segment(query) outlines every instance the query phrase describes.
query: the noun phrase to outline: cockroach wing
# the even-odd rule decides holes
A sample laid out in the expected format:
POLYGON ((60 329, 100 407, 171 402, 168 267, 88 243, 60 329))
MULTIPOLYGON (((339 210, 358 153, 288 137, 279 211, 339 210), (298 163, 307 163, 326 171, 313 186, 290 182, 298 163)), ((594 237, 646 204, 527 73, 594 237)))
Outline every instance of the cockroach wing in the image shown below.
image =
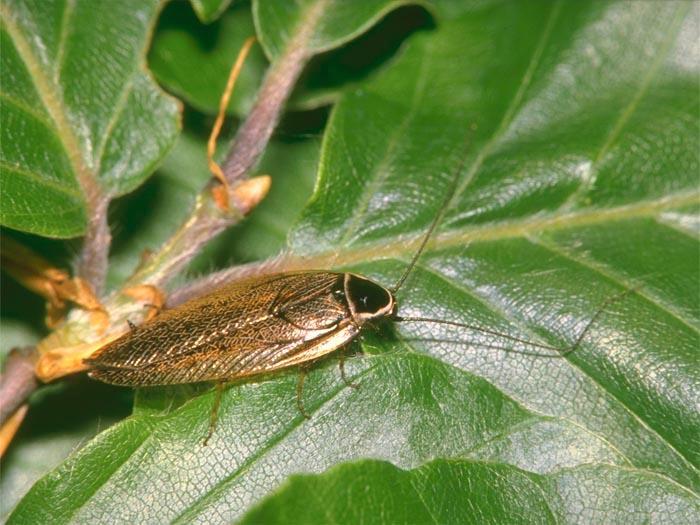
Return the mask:
POLYGON ((313 360, 336 349, 356 336, 359 330, 352 321, 344 290, 344 274, 331 272, 298 272, 278 274, 236 282, 206 296, 187 302, 160 315, 99 350, 85 361, 91 368, 90 377, 110 383, 131 386, 159 385, 233 379, 267 372, 313 360))

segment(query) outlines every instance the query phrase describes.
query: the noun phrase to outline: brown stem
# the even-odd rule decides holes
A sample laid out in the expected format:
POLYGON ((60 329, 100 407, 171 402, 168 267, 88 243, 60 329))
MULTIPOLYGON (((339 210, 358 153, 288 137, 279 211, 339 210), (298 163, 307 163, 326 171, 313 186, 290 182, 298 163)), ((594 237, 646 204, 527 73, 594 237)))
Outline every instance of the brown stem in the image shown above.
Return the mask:
POLYGON ((24 404, 32 393, 38 388, 39 384, 34 373, 34 365, 36 358, 36 350, 33 346, 19 349, 13 349, 7 359, 4 372, 0 377, 0 425, 4 424, 7 420, 20 406, 24 404))
POLYGON ((248 170, 255 164, 264 150, 278 120, 283 107, 305 65, 311 56, 309 45, 311 39, 325 8, 325 2, 318 1, 309 8, 301 19, 292 38, 286 43, 284 52, 273 63, 258 94, 258 98, 244 123, 237 133, 233 146, 224 164, 224 173, 230 185, 245 175, 248 170))
MULTIPOLYGON (((271 67, 259 92, 257 101, 251 110, 245 122, 238 131, 232 148, 223 166, 224 175, 231 185, 244 176, 247 172, 257 161, 264 150, 277 123, 285 102, 292 90, 308 58, 308 54, 305 46, 290 45, 287 52, 280 57, 271 67)), ((295 40, 308 36, 300 33, 295 40)))
POLYGON ((108 257, 111 240, 111 233, 108 226, 107 215, 109 199, 97 191, 87 192, 87 198, 91 202, 88 209, 89 220, 77 268, 77 275, 85 280, 91 285, 93 293, 98 296, 102 293, 108 266, 108 257))
MULTIPOLYGON (((161 249, 130 279, 128 285, 147 283, 162 287, 183 268, 198 253, 202 246, 225 229, 238 222, 258 202, 244 198, 249 206, 241 205, 240 195, 236 195, 237 188, 246 183, 241 182, 258 160, 266 146, 283 110, 284 105, 310 55, 308 44, 322 13, 323 2, 317 2, 304 16, 293 37, 285 47, 285 51, 272 64, 258 93, 256 101, 248 116, 237 132, 235 140, 224 164, 223 173, 232 190, 233 213, 223 212, 213 201, 209 184, 199 195, 193 212, 161 249)), ((260 193, 257 188, 252 188, 252 194, 260 193)))

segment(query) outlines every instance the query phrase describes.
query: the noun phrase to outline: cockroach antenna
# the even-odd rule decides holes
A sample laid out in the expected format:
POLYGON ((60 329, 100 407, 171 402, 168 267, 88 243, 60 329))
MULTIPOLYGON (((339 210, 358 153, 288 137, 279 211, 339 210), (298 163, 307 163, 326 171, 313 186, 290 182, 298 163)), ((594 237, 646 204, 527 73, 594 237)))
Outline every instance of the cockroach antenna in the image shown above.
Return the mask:
POLYGON ((463 155, 453 175, 447 192, 439 209, 422 239, 418 249, 413 256, 410 262, 399 279, 394 286, 390 289, 391 293, 395 295, 396 293, 404 283, 420 258, 438 225, 444 216, 451 202, 455 195, 460 174, 466 162, 466 155, 463 155))
MULTIPOLYGON (((578 348, 593 325, 608 307, 639 287, 633 287, 620 293, 607 298, 598 308, 571 345, 563 348, 530 341, 471 324, 447 320, 424 317, 402 316, 394 313, 392 319, 396 322, 425 322, 462 328, 496 336, 511 342, 524 344, 531 347, 549 351, 554 353, 548 353, 521 351, 517 353, 541 357, 564 357, 578 348)), ((465 165, 466 155, 463 155, 455 171, 442 203, 421 241, 418 249, 411 258, 410 262, 397 282, 390 290, 392 297, 400 289, 416 265, 455 196, 460 174, 465 165)), ((487 345, 493 349, 498 349, 506 351, 510 350, 507 346, 487 345)))

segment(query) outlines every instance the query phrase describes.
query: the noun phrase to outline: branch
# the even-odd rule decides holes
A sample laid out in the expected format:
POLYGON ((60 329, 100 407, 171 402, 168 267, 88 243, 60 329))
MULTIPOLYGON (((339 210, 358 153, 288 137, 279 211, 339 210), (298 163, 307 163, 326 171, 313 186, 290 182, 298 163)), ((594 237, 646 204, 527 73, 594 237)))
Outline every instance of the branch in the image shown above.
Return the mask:
POLYGON ((288 43, 285 50, 271 66, 258 93, 256 101, 247 118, 238 130, 232 147, 223 165, 224 175, 232 191, 229 200, 232 204, 230 212, 222 211, 213 200, 209 183, 198 196, 193 212, 157 254, 153 255, 129 280, 127 286, 146 284, 162 287, 183 269, 205 244, 224 230, 240 221, 266 194, 270 183, 269 178, 260 177, 242 181, 259 159, 266 147, 283 110, 284 105, 311 54, 307 45, 322 14, 322 3, 318 3, 307 12, 294 36, 288 43))
MULTIPOLYGON (((288 47, 289 51, 280 57, 278 61, 271 67, 259 92, 257 101, 251 110, 248 117, 237 134, 231 150, 224 164, 223 170, 228 183, 232 184, 244 176, 247 172, 257 161, 263 152, 278 121, 284 105, 309 57, 306 45, 295 45, 293 41, 288 47)), ((299 34, 295 40, 308 38, 307 34, 299 34)))
MULTIPOLYGON (((312 55, 308 45, 322 14, 323 2, 318 2, 310 8, 300 22, 282 54, 273 62, 263 82, 252 110, 238 131, 234 144, 225 161, 223 171, 230 188, 230 209, 226 211, 217 206, 212 194, 213 183, 207 184, 198 195, 190 215, 158 252, 145 261, 124 285, 124 290, 136 285, 149 284, 160 288, 181 271, 206 243, 225 229, 240 221, 267 193, 270 183, 269 176, 243 180, 264 151, 292 90, 304 67, 312 55)), ((101 295, 106 273, 111 236, 108 226, 107 215, 110 199, 101 190, 94 180, 85 174, 86 170, 77 170, 88 202, 89 222, 77 268, 77 275, 89 283, 96 295, 101 295)), ((35 373, 38 350, 32 347, 11 353, 7 360, 5 370, 0 379, 0 424, 13 415, 39 386, 35 373)), ((91 325, 89 316, 74 310, 74 314, 54 336, 80 332, 82 340, 93 342, 110 335, 91 325)), ((112 323, 119 322, 132 311, 123 308, 124 294, 112 294, 104 308, 112 314, 112 323)))
POLYGON ((0 426, 4 424, 15 411, 26 402, 30 395, 38 388, 39 384, 34 373, 34 366, 36 358, 36 349, 32 347, 25 347, 20 349, 13 349, 7 359, 4 372, 0 377, 0 426))
POLYGON ((169 293, 166 304, 166 308, 172 308, 190 299, 204 295, 227 283, 253 276, 259 276, 277 272, 282 269, 287 270, 303 269, 299 265, 295 265, 296 259, 284 254, 261 262, 257 262, 236 266, 212 273, 203 278, 192 281, 176 289, 169 293))
POLYGON ((90 284, 95 295, 100 296, 103 290, 108 264, 108 257, 111 240, 111 236, 107 219, 107 213, 110 200, 97 189, 87 192, 89 221, 77 267, 77 275, 85 280, 90 284))

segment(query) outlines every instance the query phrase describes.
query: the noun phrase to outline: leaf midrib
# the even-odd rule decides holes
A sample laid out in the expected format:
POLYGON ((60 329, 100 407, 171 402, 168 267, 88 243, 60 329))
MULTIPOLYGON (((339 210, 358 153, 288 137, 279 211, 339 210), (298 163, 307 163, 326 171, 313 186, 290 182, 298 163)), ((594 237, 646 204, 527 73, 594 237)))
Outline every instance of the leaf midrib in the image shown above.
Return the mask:
MULTIPOLYGON (((656 219, 662 212, 676 209, 688 205, 700 204, 700 190, 694 190, 605 209, 601 208, 591 208, 576 212, 543 214, 508 221, 494 222, 483 225, 465 225, 434 236, 425 248, 427 253, 475 242, 490 242, 521 238, 526 239, 546 232, 588 226, 603 225, 609 222, 651 218, 656 219)), ((413 255, 423 240, 425 230, 406 235, 387 236, 375 241, 339 248, 332 246, 328 249, 314 253, 296 253, 289 251, 262 261, 233 267, 210 275, 205 281, 219 284, 249 276, 257 276, 286 271, 329 269, 340 269, 375 261, 390 259, 402 260, 413 255)), ((182 288, 185 292, 184 297, 192 297, 209 289, 204 287, 197 293, 198 286, 189 285, 182 288)))
MULTIPOLYGON (((376 176, 372 177, 355 207, 356 210, 339 244, 343 246, 348 245, 359 229, 361 222, 365 218, 369 208, 370 201, 391 173, 390 164, 404 132, 409 125, 415 118, 419 102, 423 97, 425 93, 427 69, 425 55, 429 53, 429 45, 421 56, 421 60, 414 84, 414 91, 411 97, 410 109, 396 126, 390 137, 383 155, 377 164, 374 171, 376 176)), ((349 163, 352 164, 352 157, 349 151, 347 157, 349 163)), ((323 165, 318 169, 323 171, 323 165)), ((329 127, 333 125, 329 122, 329 127)), ((325 150, 326 145, 322 146, 325 150)))
MULTIPOLYGON (((57 192, 72 197, 77 197, 79 200, 82 196, 76 188, 64 184, 51 176, 47 175, 27 169, 19 165, 11 164, 1 159, 0 160, 0 169, 6 172, 10 171, 29 179, 30 179, 47 188, 51 188, 57 192)), ((58 212, 51 210, 50 213, 53 214, 58 212)), ((33 213, 26 215, 32 215, 33 213)))
POLYGON ((531 84, 534 73, 540 63, 545 48, 561 11, 563 3, 559 1, 554 4, 541 36, 534 49, 529 63, 519 83, 518 88, 505 111, 498 127, 481 149, 476 158, 469 168, 466 176, 455 191, 455 196, 451 199, 452 203, 456 201, 473 181, 477 173, 493 149, 512 123, 515 115, 527 91, 531 84))
MULTIPOLYGON (((680 30, 682 23, 692 4, 688 2, 686 9, 682 9, 682 4, 677 9, 672 29, 667 31, 665 40, 650 64, 645 75, 641 78, 636 91, 627 104, 620 113, 607 137, 597 153, 593 158, 592 167, 599 165, 620 135, 626 124, 634 113, 647 92, 649 87, 656 76, 672 48, 675 38, 680 30)), ((585 195, 589 192, 595 182, 595 176, 582 178, 578 189, 571 194, 562 206, 565 209, 569 209, 582 200, 585 195)), ((595 172, 592 168, 591 173, 595 172)))
MULTIPOLYGON (((473 242, 485 242, 527 237, 544 232, 604 224, 619 221, 656 217, 659 213, 687 205, 700 204, 700 190, 694 190, 630 204, 608 208, 597 208, 567 213, 555 213, 480 225, 465 225, 444 233, 438 233, 428 244, 427 251, 433 251, 463 245, 473 242)), ((275 267, 274 271, 299 267, 308 268, 327 268, 331 265, 344 266, 391 258, 398 259, 414 253, 423 239, 424 230, 409 236, 398 235, 391 237, 385 237, 380 240, 337 250, 333 249, 306 256, 289 256, 282 264, 284 268, 275 267)))

